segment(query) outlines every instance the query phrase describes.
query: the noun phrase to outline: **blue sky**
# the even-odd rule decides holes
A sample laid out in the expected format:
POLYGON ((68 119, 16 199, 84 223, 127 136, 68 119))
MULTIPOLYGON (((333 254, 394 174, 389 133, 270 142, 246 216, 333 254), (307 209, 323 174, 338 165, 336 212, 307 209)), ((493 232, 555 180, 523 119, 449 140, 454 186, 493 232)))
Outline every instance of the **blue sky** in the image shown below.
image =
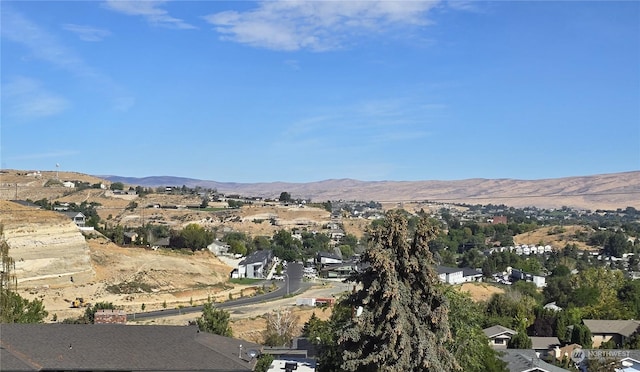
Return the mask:
POLYGON ((228 182, 307 182, 337 178, 368 180, 451 180, 473 178, 541 179, 640 170, 640 2, 634 1, 493 1, 272 1, 265 2, 227 1, 1 1, 1 117, 0 158, 2 169, 53 170, 58 162, 61 170, 127 176, 173 175, 228 182))

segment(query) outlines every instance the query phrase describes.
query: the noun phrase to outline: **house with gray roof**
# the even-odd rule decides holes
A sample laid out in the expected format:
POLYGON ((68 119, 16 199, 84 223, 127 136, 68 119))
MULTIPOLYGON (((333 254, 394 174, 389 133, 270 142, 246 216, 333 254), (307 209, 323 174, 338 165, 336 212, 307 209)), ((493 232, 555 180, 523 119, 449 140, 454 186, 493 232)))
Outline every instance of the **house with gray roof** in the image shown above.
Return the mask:
POLYGON ((238 267, 238 278, 252 278, 259 279, 266 278, 267 272, 267 268, 273 259, 273 250, 260 250, 262 251, 257 251, 246 257, 246 258, 239 262, 238 267))
POLYGON ((463 269, 459 268, 442 266, 437 266, 436 270, 441 281, 448 284, 459 284, 465 282, 464 278, 463 269))
POLYGON ((592 346, 597 349, 601 344, 612 340, 617 347, 621 347, 629 337, 640 330, 640 321, 634 320, 607 320, 583 319, 583 323, 590 331, 592 335, 592 346))
POLYGON ((553 353, 556 347, 559 347, 561 344, 557 337, 550 337, 532 336, 530 337, 532 344, 532 349, 540 353, 541 356, 545 356, 553 353))
POLYGON ((489 343, 492 348, 502 350, 507 348, 508 341, 518 332, 500 325, 496 325, 482 330, 485 335, 486 335, 489 340, 489 343))
POLYGON ((198 331, 197 326, 179 326, 102 324, 3 324, 0 327, 0 370, 5 371, 210 371, 222 371, 229 372, 252 371, 256 363, 256 359, 250 350, 261 351, 261 346, 241 340, 198 331))
POLYGON ((510 372, 570 372, 567 370, 550 364, 541 359, 535 351, 531 349, 507 349, 501 351, 501 355, 500 358, 507 363, 507 367, 510 372))
POLYGON ((327 265, 334 264, 340 264, 344 261, 343 260, 341 256, 335 253, 329 252, 318 252, 316 257, 316 261, 318 265, 319 264, 323 267, 327 265))
POLYGON ((85 227, 86 217, 82 212, 67 211, 69 212, 60 212, 62 213, 68 217, 79 227, 85 227))

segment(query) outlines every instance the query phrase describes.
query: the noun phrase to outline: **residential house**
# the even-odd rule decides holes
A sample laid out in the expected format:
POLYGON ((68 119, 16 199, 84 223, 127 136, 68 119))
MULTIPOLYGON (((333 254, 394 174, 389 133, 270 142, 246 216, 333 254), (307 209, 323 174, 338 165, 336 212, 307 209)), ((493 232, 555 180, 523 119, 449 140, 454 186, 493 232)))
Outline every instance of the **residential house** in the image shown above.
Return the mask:
POLYGON ((260 251, 256 251, 247 257, 238 263, 238 278, 265 278, 267 274, 266 269, 273 259, 273 252, 270 250, 264 250, 260 251))
POLYGON ((165 237, 163 238, 159 238, 153 241, 151 244, 152 249, 156 250, 159 248, 165 248, 170 246, 170 239, 169 237, 165 237))
POLYGON ((530 338, 532 342, 532 349, 539 353, 540 357, 544 357, 550 354, 552 354, 556 347, 559 347, 561 344, 557 337, 549 337, 531 336, 530 338))
POLYGON ((556 346, 553 351, 553 354, 555 358, 559 361, 567 360, 571 359, 572 354, 575 349, 582 349, 582 346, 578 344, 574 343, 573 344, 569 344, 562 347, 556 346))
POLYGON ((477 282, 482 281, 483 275, 481 271, 477 269, 466 267, 462 269, 463 271, 463 281, 466 282, 477 282))
POLYGON ((301 337, 293 339, 291 347, 263 347, 262 354, 269 354, 274 356, 274 360, 270 366, 268 371, 281 371, 285 372, 289 371, 304 372, 306 371, 311 372, 316 370, 317 347, 306 338, 301 337))
POLYGON ((489 343, 492 348, 502 350, 507 348, 507 345, 509 341, 517 332, 513 330, 499 325, 496 325, 482 330, 489 340, 489 343))
POLYGON ((439 277, 442 282, 449 284, 459 284, 465 282, 464 278, 463 269, 443 266, 437 266, 437 272, 439 277))
POLYGON ((207 246, 208 250, 210 251, 217 256, 220 255, 224 255, 228 253, 230 248, 228 244, 221 242, 217 240, 214 240, 211 244, 207 246))
POLYGON ((66 215, 67 217, 71 218, 74 223, 79 227, 84 227, 86 222, 86 218, 84 214, 81 212, 60 212, 66 215))
POLYGON ((130 326, 119 324, 5 324, 1 325, 0 369, 4 371, 212 371, 252 371, 256 363, 255 355, 261 352, 262 346, 242 340, 235 339, 199 331, 196 326, 180 326, 142 325, 130 326))
POLYGON ((136 243, 138 238, 138 234, 135 232, 131 231, 127 231, 123 233, 123 236, 124 244, 131 244, 136 243))
POLYGON ((542 276, 531 274, 518 269, 511 269, 510 277, 514 282, 520 280, 524 280, 528 282, 533 282, 537 288, 542 288, 546 286, 546 277, 542 276))
POLYGON ((317 256, 316 257, 316 262, 322 266, 324 267, 325 265, 332 264, 339 264, 343 262, 342 257, 334 253, 326 252, 318 252, 317 256))
POLYGON ((570 372, 567 370, 550 364, 541 359, 539 355, 532 349, 507 349, 501 351, 500 358, 507 363, 507 369, 511 372, 570 372))
POLYGON ((63 181, 63 186, 67 188, 75 188, 75 183, 70 181, 65 181, 64 183, 63 181))
POLYGON ((320 271, 319 276, 323 278, 345 278, 349 276, 353 272, 358 270, 358 265, 354 262, 347 262, 343 263, 326 264, 320 271))
POLYGON ((627 357, 620 360, 621 368, 616 371, 621 372, 640 372, 640 357, 634 357, 636 358, 631 357, 627 357))
POLYGON ((633 334, 639 331, 640 327, 640 321, 636 320, 605 320, 583 319, 583 323, 590 331, 592 335, 592 344, 593 348, 598 348, 601 344, 612 340, 619 348, 633 334))

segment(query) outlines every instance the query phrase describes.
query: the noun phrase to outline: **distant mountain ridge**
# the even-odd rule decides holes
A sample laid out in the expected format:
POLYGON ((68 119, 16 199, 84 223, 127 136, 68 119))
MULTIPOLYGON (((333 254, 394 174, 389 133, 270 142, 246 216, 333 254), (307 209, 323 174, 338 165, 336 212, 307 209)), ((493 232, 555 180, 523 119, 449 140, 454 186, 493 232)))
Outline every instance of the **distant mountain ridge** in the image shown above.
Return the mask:
POLYGON ((272 182, 268 183, 233 183, 212 181, 181 177, 163 176, 141 177, 99 176, 112 182, 120 182, 130 185, 138 185, 147 187, 178 186, 213 188, 223 193, 232 193, 247 196, 274 198, 284 191, 289 192, 292 197, 310 199, 314 201, 339 200, 371 200, 389 202, 430 201, 451 202, 473 204, 503 204, 516 207, 533 206, 549 208, 553 207, 570 206, 587 209, 615 209, 630 206, 640 209, 640 171, 627 172, 587 176, 534 180, 496 179, 472 179, 449 181, 361 181, 350 179, 334 179, 305 183, 272 182))

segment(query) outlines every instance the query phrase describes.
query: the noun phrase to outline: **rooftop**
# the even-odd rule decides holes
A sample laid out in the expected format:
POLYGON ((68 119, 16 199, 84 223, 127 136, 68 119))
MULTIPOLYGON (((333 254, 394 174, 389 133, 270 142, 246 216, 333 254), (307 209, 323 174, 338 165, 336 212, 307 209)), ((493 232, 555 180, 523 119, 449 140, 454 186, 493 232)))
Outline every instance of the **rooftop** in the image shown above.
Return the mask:
POLYGON ((251 371, 256 362, 245 353, 250 349, 260 350, 261 346, 240 340, 198 331, 196 326, 138 326, 115 324, 1 324, 0 329, 2 336, 0 343, 0 358, 3 370, 27 371, 58 370, 76 371, 81 370, 94 370, 111 371, 115 370, 194 371, 251 371))

